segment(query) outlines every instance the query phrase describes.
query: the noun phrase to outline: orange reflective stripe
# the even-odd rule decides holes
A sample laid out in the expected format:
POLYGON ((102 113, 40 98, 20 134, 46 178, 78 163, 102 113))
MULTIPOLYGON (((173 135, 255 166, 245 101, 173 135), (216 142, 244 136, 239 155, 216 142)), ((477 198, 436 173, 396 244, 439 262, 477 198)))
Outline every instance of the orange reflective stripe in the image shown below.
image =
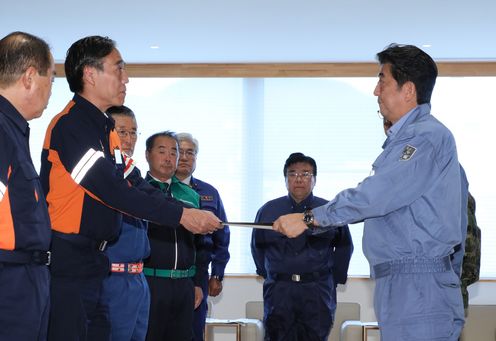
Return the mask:
POLYGON ((64 109, 63 111, 53 118, 48 127, 47 130, 44 141, 43 145, 43 149, 49 149, 50 145, 51 135, 53 128, 61 117, 67 114, 68 114, 69 110, 75 105, 75 102, 71 100, 64 109))

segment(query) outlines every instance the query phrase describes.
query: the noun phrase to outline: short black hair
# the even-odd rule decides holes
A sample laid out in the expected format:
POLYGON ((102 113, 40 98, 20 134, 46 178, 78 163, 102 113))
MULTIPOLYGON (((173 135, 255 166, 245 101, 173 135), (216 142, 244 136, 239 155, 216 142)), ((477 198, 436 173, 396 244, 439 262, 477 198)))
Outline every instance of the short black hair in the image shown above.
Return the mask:
POLYGON ((417 94, 417 104, 430 103, 431 97, 435 84, 438 73, 438 70, 435 62, 426 52, 413 45, 402 45, 393 43, 377 54, 377 59, 381 65, 390 64, 392 77, 394 78, 400 87, 410 80, 415 86, 417 94))
POLYGON ((51 65, 52 60, 49 45, 42 39, 28 33, 17 31, 9 34, 0 40, 0 86, 5 87, 9 86, 19 79, 22 74, 30 67, 34 67, 41 76, 46 76, 51 65))
POLYGON ((66 59, 64 64, 66 77, 71 91, 75 93, 79 93, 83 91, 83 71, 86 66, 92 66, 99 70, 103 70, 103 59, 111 53, 116 47, 115 41, 107 37, 97 36, 88 36, 77 41, 71 45, 67 52, 66 59))
POLYGON ((179 142, 175 132, 171 131, 163 131, 154 134, 147 138, 146 143, 146 151, 151 151, 154 145, 155 141, 158 137, 167 137, 171 138, 175 140, 177 145, 179 145, 179 142))
POLYGON ((311 165, 313 169, 313 175, 316 176, 317 174, 317 166, 315 161, 312 157, 304 155, 303 153, 297 152, 289 155, 289 156, 285 163, 283 170, 283 174, 286 178, 287 173, 287 169, 292 165, 299 162, 306 163, 311 165))
POLYGON ((134 119, 135 119, 135 115, 133 111, 129 108, 127 106, 121 105, 123 106, 113 106, 107 109, 106 113, 111 116, 114 115, 121 115, 133 118, 134 119))

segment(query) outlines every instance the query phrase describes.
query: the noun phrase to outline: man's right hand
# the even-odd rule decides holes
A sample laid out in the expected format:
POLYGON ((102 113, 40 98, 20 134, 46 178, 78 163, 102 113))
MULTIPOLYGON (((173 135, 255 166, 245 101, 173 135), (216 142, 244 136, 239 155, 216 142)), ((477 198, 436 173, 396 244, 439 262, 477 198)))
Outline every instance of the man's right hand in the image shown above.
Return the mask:
POLYGON ((202 234, 211 233, 223 227, 220 220, 211 212, 209 211, 190 208, 184 208, 183 213, 180 220, 180 224, 184 226, 188 230, 193 233, 198 234, 202 234))

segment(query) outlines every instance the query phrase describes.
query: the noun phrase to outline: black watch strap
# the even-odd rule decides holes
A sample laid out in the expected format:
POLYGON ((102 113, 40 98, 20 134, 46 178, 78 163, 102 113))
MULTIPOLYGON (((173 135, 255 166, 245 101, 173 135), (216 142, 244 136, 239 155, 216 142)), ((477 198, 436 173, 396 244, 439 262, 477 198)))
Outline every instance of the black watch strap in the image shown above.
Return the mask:
POLYGON ((312 226, 314 221, 314 217, 313 213, 311 209, 307 209, 309 210, 305 210, 303 217, 303 219, 304 223, 308 226, 312 226))

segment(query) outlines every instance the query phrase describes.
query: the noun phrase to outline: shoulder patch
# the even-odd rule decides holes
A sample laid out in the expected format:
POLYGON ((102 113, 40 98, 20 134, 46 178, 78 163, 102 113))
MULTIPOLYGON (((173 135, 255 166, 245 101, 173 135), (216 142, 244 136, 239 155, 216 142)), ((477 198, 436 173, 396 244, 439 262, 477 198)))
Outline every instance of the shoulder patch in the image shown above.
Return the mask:
POLYGON ((406 145, 404 149, 400 158, 400 161, 406 161, 410 160, 415 153, 416 152, 416 148, 412 146, 408 145, 406 145))
POLYGON ((201 201, 213 201, 214 197, 213 199, 213 196, 207 195, 202 195, 201 197, 201 201))

